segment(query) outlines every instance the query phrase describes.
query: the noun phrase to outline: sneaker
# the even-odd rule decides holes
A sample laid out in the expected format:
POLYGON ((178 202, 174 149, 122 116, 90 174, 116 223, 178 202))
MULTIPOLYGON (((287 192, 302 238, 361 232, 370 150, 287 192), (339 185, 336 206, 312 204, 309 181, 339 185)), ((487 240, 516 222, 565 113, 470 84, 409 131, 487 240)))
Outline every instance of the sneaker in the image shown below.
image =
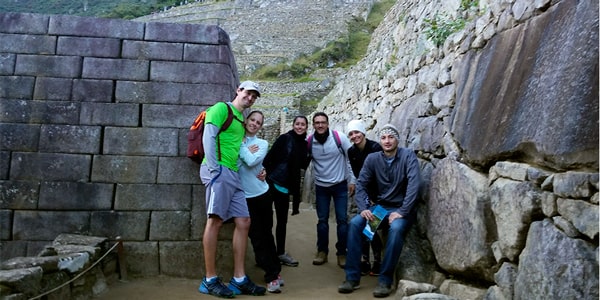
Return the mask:
POLYGON ((266 291, 265 287, 258 286, 252 282, 248 276, 246 276, 243 282, 240 283, 236 282, 234 278, 231 279, 229 283, 228 288, 236 295, 244 294, 245 295, 253 295, 257 296, 260 295, 264 295, 266 291))
POLYGON ((345 269, 346 261, 346 256, 344 255, 341 255, 337 256, 337 263, 339 267, 343 269, 344 267, 345 269))
POLYGON ((316 254, 316 255, 314 259, 313 260, 312 264, 315 265, 321 265, 328 261, 327 257, 327 253, 320 251, 316 254))
POLYGON ((282 275, 278 275, 278 276, 277 280, 279 281, 279 285, 282 286, 286 285, 285 284, 285 283, 282 277, 280 276, 282 275))
POLYGON ((371 270, 371 266, 369 262, 370 261, 362 261, 360 267, 361 272, 361 276, 364 276, 369 274, 371 270))
POLYGON ((234 294, 226 285, 222 283, 221 279, 217 277, 217 278, 207 282, 206 277, 204 277, 201 284, 198 289, 200 293, 207 294, 219 297, 226 298, 233 298, 234 294))
POLYGON ((271 293, 281 293, 280 284, 279 280, 277 279, 275 279, 267 284, 267 291, 271 293))
POLYGON ((374 276, 378 276, 380 273, 380 269, 381 265, 379 261, 374 261, 370 272, 369 275, 374 276))
POLYGON ((392 286, 381 283, 378 283, 378 284, 374 290, 373 292, 373 296, 379 298, 383 298, 389 296, 391 292, 391 287, 392 286))
POLYGON ((346 280, 338 287, 338 292, 346 294, 351 293, 355 290, 359 288, 360 286, 359 282, 346 280))
POLYGON ((293 258, 287 253, 285 253, 283 254, 278 256, 280 263, 287 266, 296 267, 299 265, 299 262, 297 261, 293 258))

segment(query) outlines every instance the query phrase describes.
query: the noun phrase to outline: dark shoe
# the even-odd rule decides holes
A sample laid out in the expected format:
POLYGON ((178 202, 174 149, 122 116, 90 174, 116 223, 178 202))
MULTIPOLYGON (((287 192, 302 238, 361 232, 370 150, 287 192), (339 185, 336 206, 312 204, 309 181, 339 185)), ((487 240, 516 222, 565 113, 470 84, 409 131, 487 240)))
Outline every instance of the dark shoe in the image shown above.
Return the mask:
POLYGON ((321 265, 328 261, 327 256, 327 255, 325 252, 319 251, 321 252, 318 252, 313 260, 313 265, 321 265))
POLYGON ((380 273, 380 269, 381 265, 379 261, 374 261, 370 272, 369 275, 374 276, 378 276, 380 273))
POLYGON ((345 269, 346 261, 346 256, 344 255, 341 255, 337 256, 337 263, 339 267, 343 269, 344 267, 345 269))
POLYGON ((247 275, 243 282, 237 283, 234 278, 231 279, 228 288, 236 295, 242 294, 247 295, 253 295, 257 296, 260 295, 264 295, 266 291, 265 287, 258 286, 252 282, 247 275))
POLYGON ((371 270, 371 266, 369 262, 367 261, 362 261, 360 266, 361 272, 361 276, 364 276, 369 274, 371 270))
POLYGON ((293 258, 287 253, 285 253, 283 254, 278 256, 280 263, 287 266, 296 267, 299 265, 299 262, 293 258))
POLYGON ((338 288, 338 292, 341 293, 346 294, 351 293, 355 290, 359 288, 360 288, 360 283, 355 281, 351 281, 345 280, 338 288))
POLYGON ((391 287, 392 286, 381 283, 378 283, 377 287, 375 288, 373 292, 373 296, 377 298, 382 298, 387 297, 390 295, 391 291, 391 287))
POLYGON ((208 282, 204 276, 201 284, 198 289, 200 293, 207 294, 219 297, 226 298, 234 298, 234 293, 224 284, 223 284, 220 278, 213 279, 212 281, 208 282))

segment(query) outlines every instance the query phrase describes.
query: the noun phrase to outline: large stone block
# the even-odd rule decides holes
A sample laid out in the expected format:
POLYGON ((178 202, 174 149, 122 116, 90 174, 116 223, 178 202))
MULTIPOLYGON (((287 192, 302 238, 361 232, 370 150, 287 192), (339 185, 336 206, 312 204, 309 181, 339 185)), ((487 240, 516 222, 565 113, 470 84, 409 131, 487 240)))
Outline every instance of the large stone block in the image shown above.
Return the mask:
POLYGON ((188 185, 144 184, 118 184, 116 189, 114 209, 119 210, 191 210, 191 187, 188 185))
POLYGON ((89 176, 91 165, 91 155, 70 154, 48 153, 28 153, 14 152, 12 158, 10 175, 11 179, 16 180, 76 181, 89 181, 89 176))
POLYGON ((16 56, 15 54, 7 53, 1 53, 0 56, 0 75, 11 75, 13 74, 14 66, 16 62, 16 56))
POLYGON ((90 213, 81 211, 19 211, 14 211, 13 234, 13 240, 43 240, 48 241, 52 240, 61 233, 66 233, 83 234, 89 232, 90 228, 90 213))
POLYGON ((206 106, 169 105, 162 105, 150 104, 144 106, 142 113, 143 127, 168 127, 187 128, 189 129, 193 122, 200 112, 206 109, 206 106))
POLYGON ((61 78, 45 77, 37 78, 34 90, 34 94, 33 99, 48 100, 57 100, 68 101, 71 99, 72 79, 61 78))
POLYGON ((100 144, 102 132, 102 128, 98 126, 57 125, 42 125, 40 132, 40 141, 39 150, 43 152, 74 153, 99 154, 100 149, 100 144))
MULTIPOLYGON (((0 114, 0 121, 5 122, 40 124, 40 123, 55 124, 78 124, 80 107, 79 103, 56 101, 31 101, 9 100, 3 99, 0 103, 0 111, 11 112, 10 114, 0 114)), ((2 87, 2 81, 0 77, 0 90, 2 87)), ((18 82, 10 84, 19 84, 18 82)), ((33 91, 33 85, 30 90, 33 91)))
MULTIPOLYGON (((0 123, 0 149, 4 150, 19 151, 29 151, 33 152, 38 150, 38 146, 40 133, 40 126, 36 124, 12 124, 0 123)), ((8 171, 8 168, 4 170, 8 171)))
POLYGON ((81 104, 81 111, 80 124, 115 126, 125 126, 136 127, 139 123, 139 106, 135 104, 123 103, 105 103, 85 102, 81 104))
POLYGON ((230 65, 211 63, 170 62, 160 61, 153 61, 150 70, 150 80, 155 81, 180 82, 185 83, 207 83, 228 85, 231 84, 231 75, 233 71, 230 65))
POLYGON ((488 167, 495 161, 507 156, 518 157, 529 163, 560 170, 586 167, 598 169, 598 67, 598 1, 561 1, 553 5, 542 15, 535 17, 512 29, 496 34, 481 51, 468 53, 459 71, 460 75, 457 79, 457 99, 451 129, 464 152, 464 161, 474 165, 488 167))
POLYGON ((37 55, 20 55, 16 63, 15 70, 15 74, 20 75, 26 75, 42 77, 42 76, 49 77, 62 77, 71 78, 80 76, 82 68, 82 58, 75 56, 59 56, 37 55))
POLYGON ((96 211, 91 213, 90 229, 89 231, 92 235, 103 236, 113 239, 120 237, 124 240, 137 241, 144 241, 148 235, 149 219, 150 213, 146 211, 130 211, 126 212, 120 211, 96 211))
POLYGON ((27 256, 27 241, 16 241, 0 241, 0 261, 4 261, 14 257, 22 257, 27 256))
MULTIPOLYGON (((35 79, 34 77, 20 76, 0 76, 0 98, 13 99, 31 99, 33 94, 33 90, 35 79)), ((9 101, 4 99, 0 104, 0 111, 8 111, 5 106, 2 102, 9 101)), ((5 114, 0 114, 3 119, 10 116, 2 116, 5 114)))
MULTIPOLYGON (((8 174, 10 162, 10 152, 8 151, 0 151, 0 180, 3 180, 8 179, 8 174)), ((0 145, 2 144, 0 141, 0 145)))
POLYGON ((597 246, 584 240, 570 238, 554 226, 548 218, 543 220, 532 223, 527 236, 526 246, 519 258, 519 264, 514 287, 514 299, 599 299, 598 258, 597 246))
POLYGON ((121 183, 155 183, 156 179, 157 157, 129 156, 124 156, 108 155, 106 156, 95 156, 92 168, 91 181, 96 182, 107 182, 112 183, 116 182, 121 183))
POLYGON ((192 199, 191 222, 191 239, 196 240, 201 240, 203 236, 204 231, 207 218, 206 213, 206 189, 204 185, 194 185, 192 192, 192 199))
POLYGON ((130 80, 134 80, 143 81, 148 80, 149 61, 143 60, 122 59, 102 58, 86 57, 83 61, 83 66, 82 77, 88 79, 107 79, 130 80))
POLYGON ((156 276, 160 274, 159 265, 159 257, 158 242, 154 241, 140 242, 126 241, 123 243, 126 262, 126 266, 128 273, 134 276, 156 276))
POLYGON ((37 207, 40 187, 40 183, 36 181, 0 181, 0 209, 27 210, 35 209, 37 207))
POLYGON ((108 38, 72 37, 62 36, 58 38, 57 49, 57 55, 66 55, 100 57, 119 57, 121 49, 121 43, 120 39, 108 38))
POLYGON ((42 182, 40 189, 40 193, 38 209, 47 210, 108 210, 112 208, 113 184, 73 182, 42 182))
POLYGON ((159 158, 159 166, 157 178, 157 183, 178 184, 201 184, 201 181, 199 177, 199 164, 192 161, 184 155, 180 157, 163 157, 159 158))
POLYGON ((113 18, 109 19, 86 17, 82 17, 62 15, 51 15, 48 27, 48 34, 55 35, 85 36, 92 37, 123 38, 128 39, 142 39, 144 34, 144 24, 142 23, 113 18))
POLYGON ((74 79, 73 83, 72 100, 74 101, 97 102, 111 102, 113 94, 114 88, 114 84, 112 80, 102 80, 80 79, 74 79))
POLYGON ((192 24, 186 24, 164 23, 153 22, 151 23, 145 23, 146 29, 145 40, 179 42, 209 44, 229 44, 229 37, 225 31, 219 27, 214 25, 192 24))
POLYGON ((104 141, 103 150, 104 154, 131 155, 151 155, 176 156, 178 152, 177 150, 178 132, 176 129, 166 128, 135 128, 113 127, 106 127, 104 133, 104 141))
POLYGON ((56 44, 56 36, 39 35, 17 34, 0 34, 0 38, 3 42, 0 45, 0 52, 18 53, 37 54, 55 54, 56 44))
MULTIPOLYGON (((12 210, 6 210, 0 209, 0 240, 10 240, 12 236, 12 219, 13 213, 12 215, 12 210)), ((0 258, 0 262, 2 260, 1 256, 0 258)))
POLYGON ((183 60, 186 61, 196 62, 215 63, 222 63, 228 65, 234 65, 236 61, 232 61, 231 50, 228 45, 216 45, 194 44, 185 44, 185 48, 183 60))
POLYGON ((153 211, 151 214, 151 218, 149 232, 149 240, 168 241, 182 241, 189 240, 190 234, 190 211, 153 211))
POLYGON ((183 57, 183 43, 173 43, 171 42, 167 43, 157 42, 135 41, 125 40, 122 47, 123 47, 121 56, 124 58, 138 59, 153 60, 162 60, 181 61, 183 57))
POLYGON ((146 103, 159 104, 175 104, 202 105, 206 106, 211 105, 218 101, 224 101, 231 98, 231 85, 178 83, 170 82, 147 82, 125 81, 117 81, 115 98, 120 102, 146 103))
MULTIPOLYGON (((192 241, 166 242, 164 241, 159 243, 161 274, 172 276, 192 278, 197 279, 202 277, 204 272, 204 260, 202 243, 198 241, 192 241)), ((226 256, 231 254, 231 243, 227 244, 219 241, 217 255, 217 266, 219 269, 219 274, 225 278, 230 278, 224 276, 231 274, 232 266, 229 262, 232 256, 226 256)))
POLYGON ((0 32, 13 33, 43 34, 47 34, 48 28, 48 20, 50 16, 46 15, 23 13, 0 13, 0 32))

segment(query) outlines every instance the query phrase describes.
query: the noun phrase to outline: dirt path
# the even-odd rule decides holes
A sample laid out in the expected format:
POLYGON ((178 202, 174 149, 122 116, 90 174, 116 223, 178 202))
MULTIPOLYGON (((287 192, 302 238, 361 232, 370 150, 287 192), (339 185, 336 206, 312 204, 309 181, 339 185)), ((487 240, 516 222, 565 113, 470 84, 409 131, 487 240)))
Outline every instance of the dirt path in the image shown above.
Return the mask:
MULTIPOLYGON (((361 288, 350 294, 338 294, 337 288, 345 278, 343 269, 337 267, 334 246, 336 240, 335 233, 335 221, 330 218, 330 247, 329 262, 320 266, 311 265, 316 248, 316 211, 303 203, 300 214, 289 217, 288 226, 287 249, 301 264, 297 267, 283 267, 281 275, 286 282, 281 294, 273 294, 267 293, 264 297, 271 299, 373 299, 372 292, 376 284, 376 277, 367 276, 362 277, 361 288)), ((119 282, 108 286, 109 290, 94 299, 109 300, 121 299, 125 300, 178 299, 218 299, 218 298, 199 293, 197 289, 201 279, 185 279, 160 276, 151 278, 137 279, 131 279, 127 282, 119 282)), ((252 264, 247 262, 247 272, 255 282, 262 283, 263 272, 252 264)), ((256 298, 252 296, 238 296, 235 298, 256 298)))

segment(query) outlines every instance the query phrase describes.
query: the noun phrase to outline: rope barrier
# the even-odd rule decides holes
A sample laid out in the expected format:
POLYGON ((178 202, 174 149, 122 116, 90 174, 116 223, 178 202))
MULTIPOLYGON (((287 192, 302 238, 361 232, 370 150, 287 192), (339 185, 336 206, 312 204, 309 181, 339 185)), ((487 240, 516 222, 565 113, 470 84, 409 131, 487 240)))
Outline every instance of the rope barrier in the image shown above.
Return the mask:
POLYGON ((60 289, 76 280, 87 272, 91 270, 93 268, 118 246, 122 244, 122 242, 119 238, 118 241, 99 259, 86 269, 68 281, 54 288, 39 295, 29 299, 30 300, 38 299, 42 297, 50 294, 56 291, 60 290, 60 289))

